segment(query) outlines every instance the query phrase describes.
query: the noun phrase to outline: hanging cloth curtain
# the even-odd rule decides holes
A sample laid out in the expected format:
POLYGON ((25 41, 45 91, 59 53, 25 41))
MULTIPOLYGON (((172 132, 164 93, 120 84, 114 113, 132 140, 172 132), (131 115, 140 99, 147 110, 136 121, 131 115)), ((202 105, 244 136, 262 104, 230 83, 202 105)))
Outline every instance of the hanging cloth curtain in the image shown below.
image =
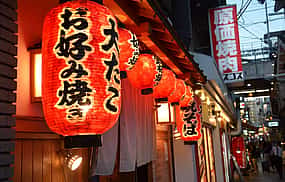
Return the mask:
MULTIPOLYGON (((119 172, 128 172, 135 171, 135 167, 138 167, 154 160, 155 150, 154 151, 155 139, 155 128, 153 99, 152 95, 141 95, 140 90, 131 85, 128 79, 121 80, 122 87, 121 94, 122 101, 120 119, 120 151, 119 172)), ((97 158, 93 160, 93 164, 91 168, 91 175, 112 175, 114 169, 116 157, 118 136, 117 124, 115 127, 102 136, 102 147, 99 146, 97 158)))

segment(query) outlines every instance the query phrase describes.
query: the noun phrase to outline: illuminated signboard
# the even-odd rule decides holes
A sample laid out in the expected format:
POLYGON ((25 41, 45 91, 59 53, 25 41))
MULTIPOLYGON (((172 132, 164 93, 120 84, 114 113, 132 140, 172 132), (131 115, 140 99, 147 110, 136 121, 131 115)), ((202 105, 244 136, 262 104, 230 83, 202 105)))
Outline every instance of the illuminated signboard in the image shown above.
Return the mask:
POLYGON ((209 18, 211 30, 212 51, 212 55, 213 55, 217 63, 218 68, 223 75, 223 78, 226 84, 227 83, 238 81, 243 81, 243 73, 241 61, 241 57, 240 44, 238 30, 237 17, 236 6, 234 5, 232 6, 224 6, 219 8, 211 9, 209 11, 209 18))

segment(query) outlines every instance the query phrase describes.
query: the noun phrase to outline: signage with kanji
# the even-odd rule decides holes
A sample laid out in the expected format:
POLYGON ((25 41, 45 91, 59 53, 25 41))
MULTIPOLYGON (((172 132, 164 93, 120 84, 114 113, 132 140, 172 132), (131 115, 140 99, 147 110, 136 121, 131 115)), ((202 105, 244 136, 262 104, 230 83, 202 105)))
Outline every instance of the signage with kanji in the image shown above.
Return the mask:
POLYGON ((194 98, 193 102, 190 102, 187 107, 181 107, 177 114, 177 126, 179 131, 181 135, 181 139, 185 141, 197 141, 201 136, 201 116, 202 112, 201 99, 196 96, 194 96, 194 98))
POLYGON ((97 3, 91 1, 83 2, 72 1, 62 4, 52 9, 45 18, 43 33, 43 43, 42 47, 43 61, 43 70, 42 93, 43 107, 45 118, 50 129, 59 134, 65 136, 102 134, 112 127, 117 122, 120 111, 121 94, 119 53, 119 45, 118 41, 119 37, 117 23, 115 18, 109 9, 97 3))
POLYGON ((209 16, 211 31, 212 50, 212 54, 216 61, 219 69, 223 76, 225 82, 228 83, 236 81, 243 81, 243 76, 241 60, 240 43, 239 39, 237 19, 236 6, 226 6, 209 10, 209 16))

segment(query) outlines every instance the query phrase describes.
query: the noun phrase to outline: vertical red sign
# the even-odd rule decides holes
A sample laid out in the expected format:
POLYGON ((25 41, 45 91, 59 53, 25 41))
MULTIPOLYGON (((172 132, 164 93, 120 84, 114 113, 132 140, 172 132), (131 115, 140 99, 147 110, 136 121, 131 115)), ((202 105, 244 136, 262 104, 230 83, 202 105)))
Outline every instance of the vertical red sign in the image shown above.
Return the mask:
POLYGON ((232 140, 232 152, 235 158, 236 158, 237 164, 238 164, 240 168, 246 168, 246 161, 245 146, 243 137, 234 137, 232 140))
POLYGON ((239 36, 238 30, 236 5, 229 6, 221 7, 209 10, 209 16, 211 33, 212 49, 212 53, 217 63, 218 68, 223 75, 223 80, 227 83, 238 81, 243 81, 243 76, 241 60, 241 56, 239 36))
POLYGON ((181 139, 185 141, 198 141, 201 137, 201 115, 202 109, 200 97, 194 96, 194 100, 189 103, 187 107, 182 107, 177 111, 176 120, 177 128, 181 135, 181 139))

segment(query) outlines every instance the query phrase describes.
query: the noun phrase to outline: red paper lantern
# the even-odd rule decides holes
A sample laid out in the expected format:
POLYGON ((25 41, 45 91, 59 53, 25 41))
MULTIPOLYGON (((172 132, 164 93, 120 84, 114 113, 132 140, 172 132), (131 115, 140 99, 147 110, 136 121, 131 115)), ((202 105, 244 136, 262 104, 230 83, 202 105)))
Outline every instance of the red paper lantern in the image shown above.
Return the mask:
POLYGON ((154 86, 153 89, 153 94, 154 98, 167 98, 173 91, 175 87, 175 76, 173 72, 167 69, 163 69, 162 72, 162 77, 158 84, 159 85, 154 86))
POLYGON ((192 89, 188 86, 186 86, 186 90, 184 95, 182 97, 180 101, 180 107, 187 107, 193 100, 193 93, 192 89))
POLYGON ((243 137, 236 137, 232 138, 232 152, 235 157, 238 164, 240 168, 246 168, 246 154, 244 141, 243 137))
POLYGON ((44 22, 43 33, 42 53, 43 57, 43 68, 42 95, 43 109, 46 121, 51 130, 61 135, 68 136, 80 135, 101 134, 105 132, 109 129, 117 122, 120 111, 121 97, 118 55, 118 33, 116 20, 109 9, 92 1, 82 2, 73 1, 62 4, 52 9, 47 15, 44 22))
POLYGON ((138 58, 139 54, 139 47, 138 40, 134 34, 128 30, 121 28, 119 28, 119 40, 120 56, 119 54, 120 62, 120 71, 126 71, 132 68, 135 64, 138 58))
POLYGON ((168 102, 171 103, 179 103, 182 97, 185 93, 186 89, 186 86, 183 80, 179 79, 175 79, 175 88, 172 93, 168 96, 168 102))
POLYGON ((176 120, 177 128, 181 135, 181 139, 185 141, 198 141, 201 137, 201 114, 202 110, 201 105, 201 100, 196 96, 195 95, 193 102, 188 105, 188 106, 183 108, 177 109, 176 114, 176 120))
POLYGON ((133 86, 139 89, 142 89, 142 93, 149 93, 148 91, 152 92, 152 90, 153 86, 157 85, 161 79, 162 73, 162 65, 159 59, 156 57, 150 54, 140 54, 139 58, 138 58, 137 62, 133 68, 127 71, 128 75, 128 78, 133 86))

